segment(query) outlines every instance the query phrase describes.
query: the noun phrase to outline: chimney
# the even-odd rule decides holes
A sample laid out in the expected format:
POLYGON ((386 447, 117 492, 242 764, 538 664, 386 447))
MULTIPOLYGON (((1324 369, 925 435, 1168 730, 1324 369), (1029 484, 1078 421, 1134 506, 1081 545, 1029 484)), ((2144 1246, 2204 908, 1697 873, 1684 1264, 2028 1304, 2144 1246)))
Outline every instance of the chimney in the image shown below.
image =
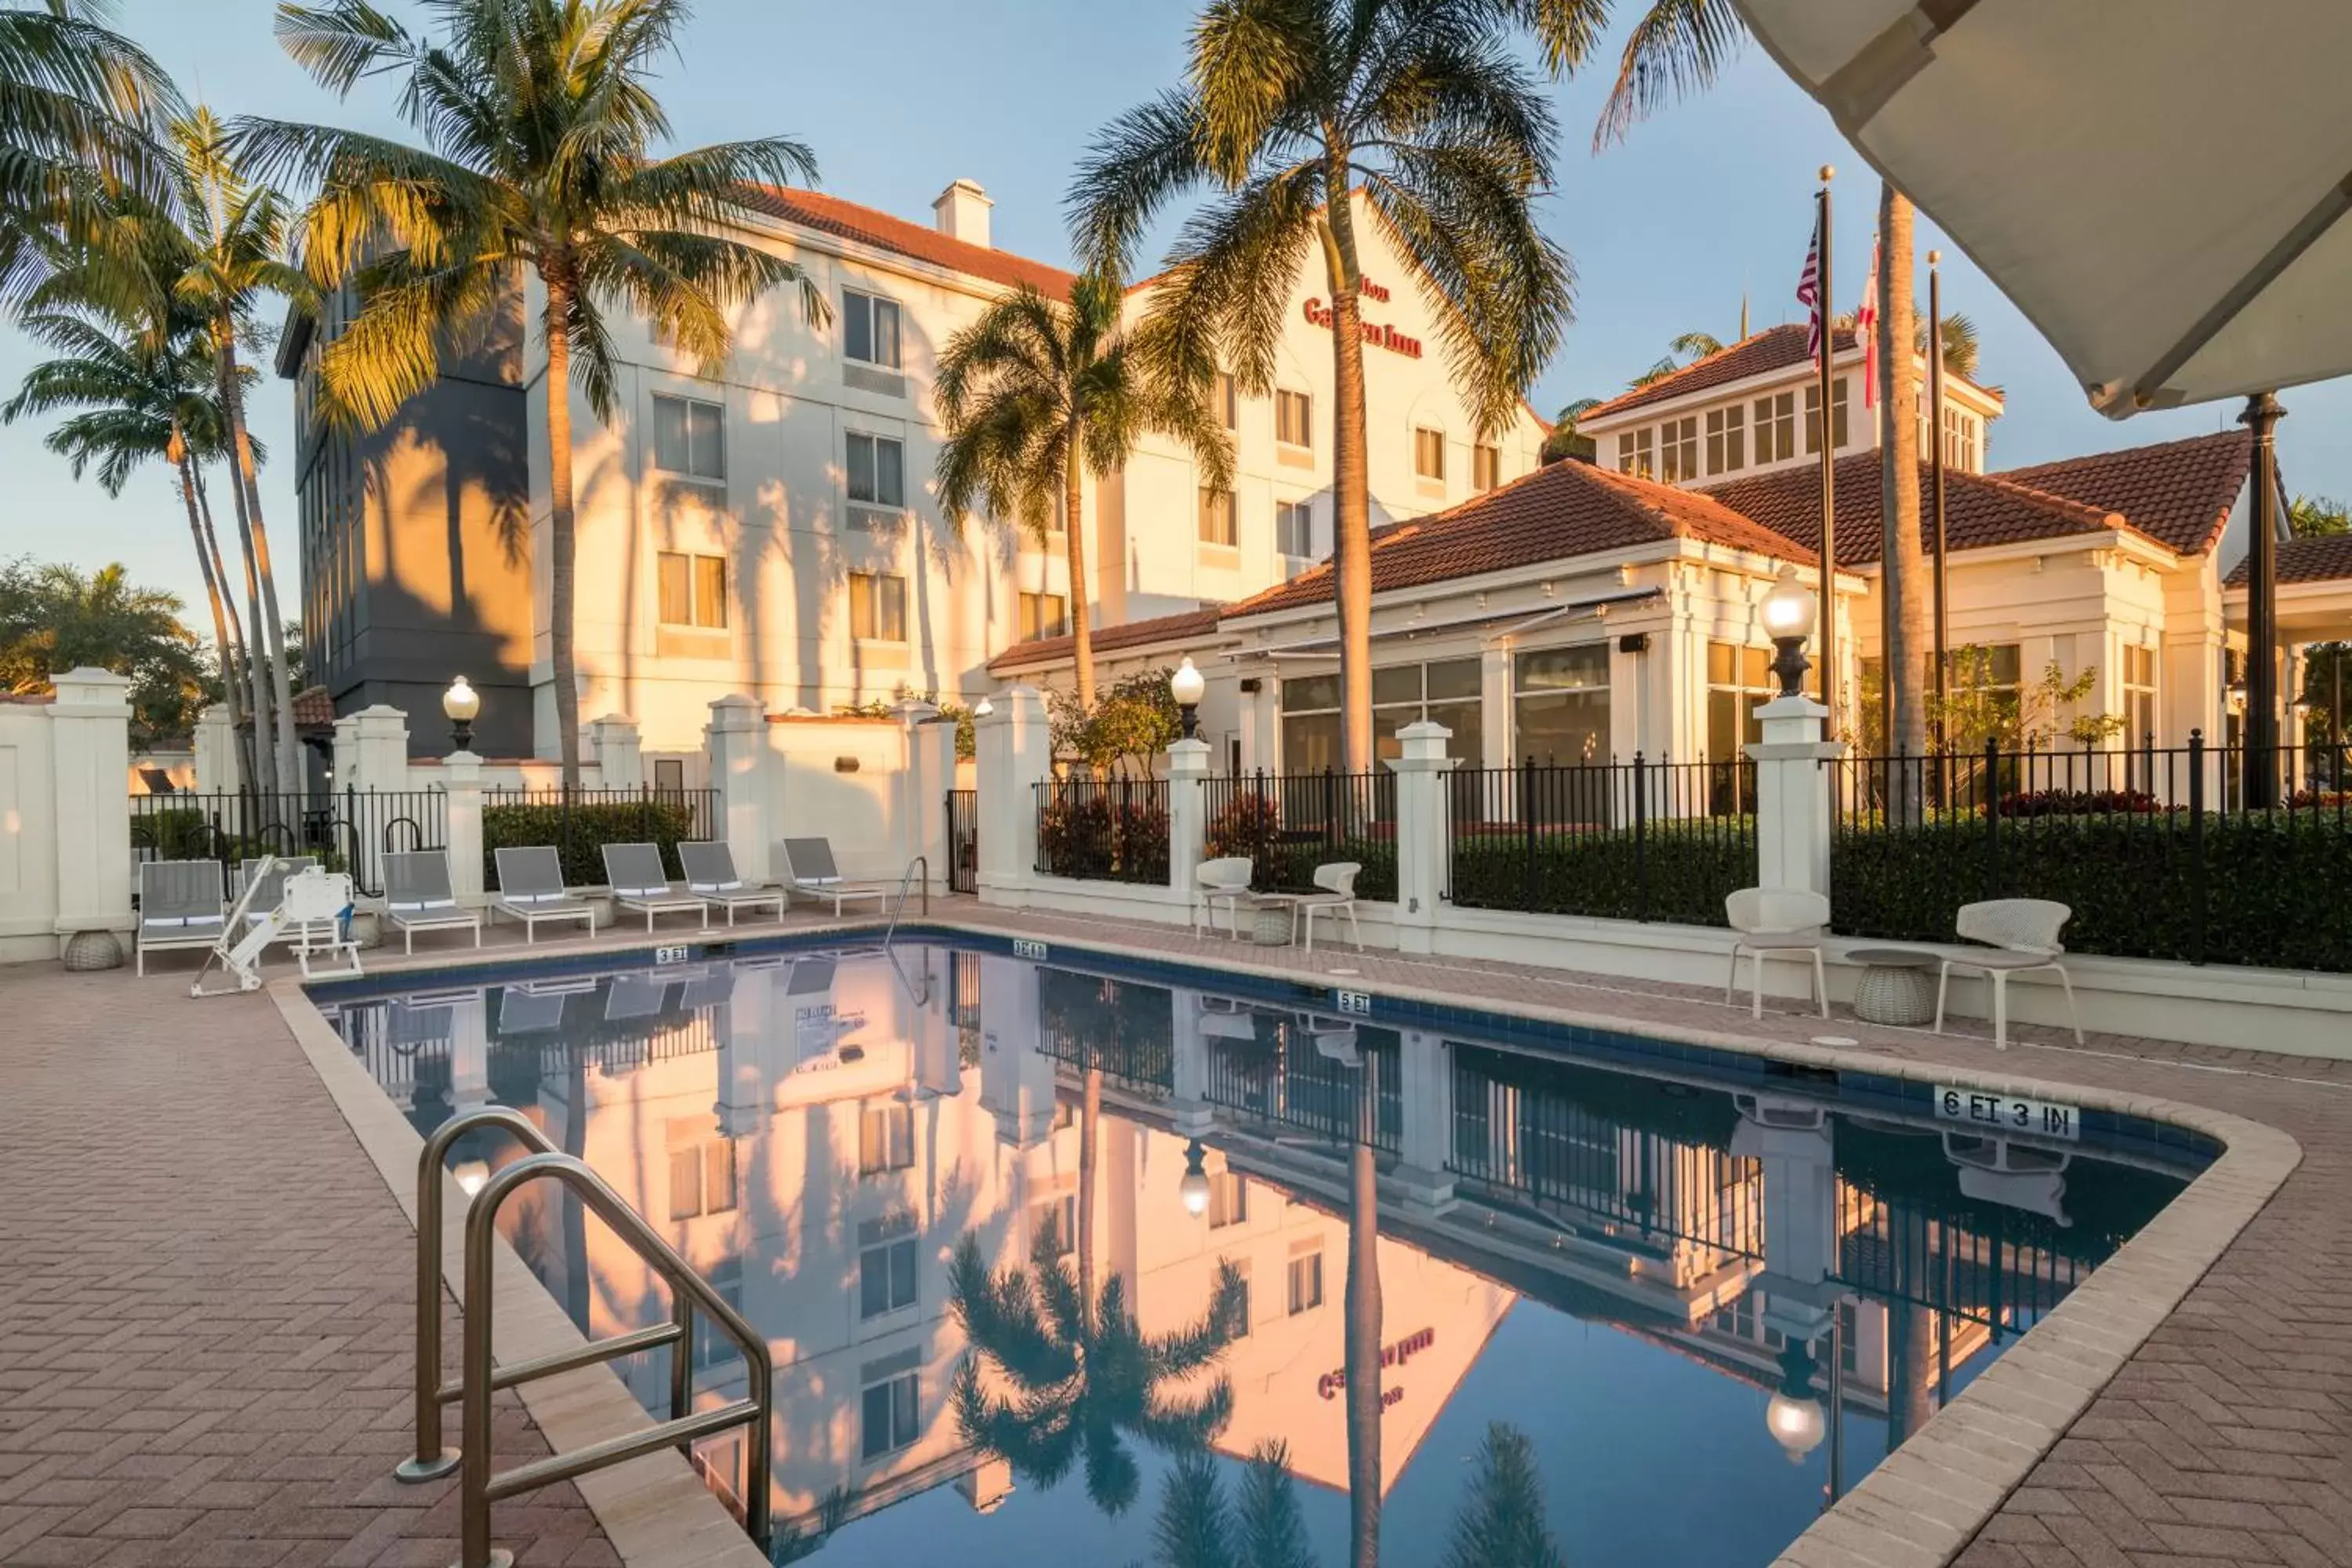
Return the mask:
POLYGON ((961 178, 951 183, 934 201, 935 227, 944 235, 983 247, 990 247, 990 211, 993 205, 979 184, 971 180, 961 178))

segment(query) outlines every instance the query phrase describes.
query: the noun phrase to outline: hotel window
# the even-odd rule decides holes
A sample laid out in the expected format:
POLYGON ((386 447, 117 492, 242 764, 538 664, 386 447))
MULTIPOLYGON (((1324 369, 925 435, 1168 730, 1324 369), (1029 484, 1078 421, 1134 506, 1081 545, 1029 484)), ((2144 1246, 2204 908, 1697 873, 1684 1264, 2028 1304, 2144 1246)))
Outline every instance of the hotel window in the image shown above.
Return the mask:
POLYGON ((1319 1306, 1323 1300, 1322 1257, 1319 1251, 1292 1258, 1289 1261, 1287 1274, 1287 1311, 1289 1315, 1298 1315, 1319 1306))
POLYGON ((1755 462, 1759 465, 1782 461, 1797 456, 1794 441, 1794 395, 1783 393, 1754 399, 1752 409, 1755 462))
POLYGON ((721 480, 725 479, 723 408, 718 404, 656 394, 653 399, 655 438, 654 466, 660 470, 700 479, 721 480))
POLYGON ((1698 478, 1697 418, 1693 416, 1665 421, 1660 428, 1660 468, 1658 477, 1666 483, 1685 482, 1698 478))
POLYGON ((2122 648, 2122 682, 2125 717, 2126 721, 2126 742, 2131 745, 2151 744, 2157 731, 2157 650, 2148 647, 2126 646, 2122 648))
POLYGON ((1745 467, 1745 409, 1735 405, 1730 408, 1710 411, 1706 416, 1706 473, 1711 476, 1738 471, 1745 467))
POLYGON ((1247 1221, 1247 1179, 1228 1170, 1211 1177, 1211 1186, 1208 1222, 1212 1230, 1247 1221))
POLYGON ((1063 636, 1070 630, 1066 620, 1066 602, 1063 595, 1024 592, 1019 595, 1019 639, 1024 641, 1063 636))
POLYGON ((858 641, 906 642, 906 582, 902 576, 852 572, 848 583, 851 636, 858 641))
POLYGON ((1236 382, 1231 374, 1220 371, 1214 374, 1212 394, 1213 410, 1227 430, 1238 430, 1238 402, 1236 382))
MULTIPOLYGON (((1832 448, 1847 446, 1849 437, 1847 377, 1837 377, 1832 384, 1832 448)), ((1817 384, 1808 385, 1804 390, 1805 426, 1805 452, 1810 455, 1820 452, 1820 391, 1817 384)))
MULTIPOLYGON (((1478 755, 1482 731, 1482 661, 1472 658, 1376 668, 1373 673, 1373 737, 1375 756, 1385 761, 1402 755, 1398 734, 1403 726, 1425 719, 1444 725, 1453 732, 1452 747, 1462 755, 1478 755)), ((1339 678, 1333 673, 1285 679, 1280 686, 1283 765, 1290 773, 1318 773, 1339 766, 1339 678)))
POLYGON ((1199 491, 1198 530, 1201 543, 1232 548, 1238 544, 1235 499, 1233 492, 1202 488, 1199 491))
POLYGON ((1076 1195, 1071 1194, 1034 1205, 1031 1212, 1032 1239, 1033 1247, 1042 1242, 1050 1231, 1055 1258, 1066 1258, 1076 1250, 1076 1195))
POLYGON ((904 504, 904 458, 902 443, 897 438, 851 432, 846 438, 847 496, 852 502, 900 509, 904 504))
MULTIPOLYGON (((1517 756, 1544 763, 1569 765, 1608 762, 1611 757, 1610 647, 1605 641, 1520 654, 1515 657, 1515 696, 1517 756)), ((1562 809, 1579 809, 1591 802, 1561 801, 1562 809)))
POLYGON ((721 629, 728 626, 728 563, 723 557, 664 552, 657 553, 658 621, 663 626, 721 629))
POLYGON ((1237 1339, 1249 1337, 1252 1319, 1252 1306, 1250 1282, 1246 1270, 1247 1264, 1245 1258, 1235 1264, 1240 1275, 1234 1318, 1235 1326, 1232 1337, 1237 1339))
POLYGON ((1740 766, 1746 744, 1761 741, 1761 726, 1755 710, 1777 695, 1777 683, 1769 674, 1770 649, 1710 641, 1706 655, 1707 696, 1706 749, 1709 814, 1723 815, 1754 808, 1752 776, 1740 766))
POLYGON ((1996 706, 2012 720, 2020 710, 2022 679, 2021 649, 2018 644, 2003 644, 1958 649, 1953 652, 1952 683, 1961 689, 1985 691, 1992 694, 1996 706))
POLYGON ((1491 445, 1481 443, 1474 446, 1474 462, 1473 485, 1475 491, 1484 492, 1496 488, 1500 482, 1500 456, 1498 448, 1491 445))
POLYGON ((1276 440, 1281 444, 1302 448, 1311 448, 1311 399, 1308 394, 1278 389, 1275 395, 1276 440))
POLYGON ((1618 440, 1618 468, 1620 471, 1647 477, 1654 475, 1656 468, 1654 453, 1654 431, 1648 426, 1619 436, 1618 440))
POLYGON ((1445 479, 1445 436, 1443 431, 1425 427, 1414 427, 1414 469, 1417 479, 1441 482, 1445 479))
MULTIPOLYGON (((861 1247, 859 1258, 859 1314, 862 1321, 916 1305, 918 1296, 916 1280, 917 1240, 912 1235, 878 1237, 861 1247)), ((875 1226, 877 1230, 892 1228, 887 1224, 875 1226)))
POLYGON ((669 1218, 680 1220, 736 1210, 734 1144, 731 1140, 707 1136, 712 1125, 709 1118, 690 1118, 667 1123, 670 1199, 669 1218))
POLYGON ((1307 558, 1314 555, 1312 510, 1311 503, 1303 500, 1295 502, 1278 502, 1276 510, 1276 533, 1278 552, 1290 557, 1307 558))
POLYGON ((864 1389, 861 1403, 861 1458, 870 1460, 910 1446, 918 1438, 917 1373, 910 1372, 864 1389))
POLYGON ((859 1132, 859 1174, 867 1175, 907 1168, 914 1163, 911 1108, 902 1103, 862 1108, 859 1132))
POLYGON ((1942 413, 1944 461, 1948 468, 1968 472, 1979 472, 1981 461, 1978 445, 1979 425, 1975 418, 1963 410, 1947 405, 1942 413))
MULTIPOLYGON (((707 1314, 698 1312, 691 1354, 692 1365, 698 1370, 707 1370, 740 1360, 743 1352, 731 1337, 721 1331, 707 1314)), ((721 1259, 709 1269, 705 1278, 720 1299, 740 1312, 742 1305, 742 1261, 739 1255, 721 1259)))
POLYGON ((899 307, 896 302, 852 290, 844 290, 845 353, 849 359, 896 371, 902 368, 899 307))

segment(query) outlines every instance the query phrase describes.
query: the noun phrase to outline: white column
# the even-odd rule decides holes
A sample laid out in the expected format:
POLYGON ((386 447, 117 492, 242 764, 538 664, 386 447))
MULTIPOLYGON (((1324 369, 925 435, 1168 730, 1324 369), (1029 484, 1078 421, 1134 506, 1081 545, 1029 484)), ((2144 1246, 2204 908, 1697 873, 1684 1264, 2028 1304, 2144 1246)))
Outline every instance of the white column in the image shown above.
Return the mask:
POLYGON ((743 1139, 764 1131, 772 1106, 774 1077, 769 1053, 791 1038, 792 1019, 776 1016, 775 989, 781 979, 792 973, 789 964, 780 968, 737 970, 727 1003, 714 1013, 719 1041, 717 1119, 722 1136, 743 1139))
POLYGON ((979 862, 978 887, 983 901, 1018 903, 1034 872, 1036 854, 1035 784, 1051 777, 1052 754, 1048 714, 1043 692, 1023 684, 1009 689, 993 700, 993 712, 976 720, 979 862))
POLYGON ((1481 757, 1467 760, 1473 766, 1492 770, 1508 767, 1515 751, 1515 716, 1513 707, 1513 654, 1509 649, 1488 647, 1481 652, 1481 757))
POLYGON ((210 704, 201 713, 194 738, 195 791, 200 794, 233 794, 240 788, 242 773, 238 754, 237 739, 226 704, 210 704))
POLYGON ((1170 887, 1188 898, 1195 890, 1197 868, 1204 853, 1206 801, 1203 783, 1212 771, 1212 748, 1204 740, 1178 740, 1171 744, 1167 761, 1170 835, 1170 887))
POLYGON ((1755 1159, 1759 1178, 1764 1268, 1751 1284, 1767 1294, 1766 1321, 1793 1340, 1811 1342, 1828 1330, 1830 1310, 1843 1291, 1832 1279, 1836 1270, 1837 1226, 1833 1128, 1820 1108, 1809 1101, 1741 1095, 1734 1097, 1740 1117, 1728 1147, 1733 1156, 1755 1159))
POLYGON ((336 791, 359 785, 359 720, 355 714, 339 717, 333 721, 331 754, 331 787, 336 791))
POLYGON ((451 1005, 449 1021, 451 1043, 451 1096, 454 1113, 461 1116, 488 1104, 486 993, 477 990, 451 1005))
POLYGON ((981 1068, 981 1104, 993 1118, 998 1142, 1018 1149, 1027 1149, 1051 1136, 1055 1112, 1054 1065, 1040 1048, 1036 972, 1030 964, 1007 958, 982 957, 981 1004, 983 1040, 981 1068))
POLYGON ((1830 886, 1831 773, 1822 763, 1844 756, 1845 743, 1822 739, 1829 710, 1810 698, 1780 697, 1757 709, 1764 739, 1745 748, 1757 766, 1759 885, 1767 888, 1817 891, 1827 897, 1830 886))
POLYGON ((1172 991, 1173 1091, 1169 1109, 1171 1129, 1187 1137, 1205 1134, 1213 1126, 1213 1115, 1207 1101, 1210 1044, 1202 1025, 1202 993, 1181 988, 1172 991))
POLYGON ((1440 1210, 1453 1206, 1454 1182, 1447 1168, 1453 1125, 1451 1052, 1441 1036, 1409 1029, 1400 1035, 1403 1118, 1401 1161, 1391 1175, 1410 1204, 1440 1210))
POLYGON ((441 783, 446 795, 446 848, 452 893, 464 904, 479 904, 485 890, 481 759, 470 751, 453 752, 443 761, 441 783))
POLYGON ((639 728, 634 720, 616 714, 607 714, 587 726, 590 749, 599 770, 600 788, 608 789, 641 789, 646 782, 642 761, 639 728))
MULTIPOLYGON (((353 714, 352 772, 347 774, 339 768, 334 784, 338 794, 344 790, 398 792, 408 788, 408 728, 404 711, 380 703, 353 714)), ((380 840, 362 833, 358 848, 362 864, 354 869, 366 886, 382 887, 380 840)))
POLYGON ((900 865, 909 864, 917 855, 925 858, 927 880, 935 890, 945 891, 950 868, 945 819, 945 796, 953 784, 955 723, 941 720, 937 706, 927 702, 908 702, 898 708, 904 747, 904 766, 898 777, 893 806, 893 835, 900 865))
POLYGON ((132 931, 129 787, 130 680, 100 668, 82 668, 53 677, 55 697, 47 710, 50 722, 58 907, 53 931, 64 938, 84 931, 132 931))
POLYGON ((761 882, 771 878, 767 727, 764 703, 747 695, 730 695, 709 703, 710 718, 705 731, 711 787, 717 792, 720 837, 729 845, 738 874, 748 881, 761 882))
POLYGON ((1395 826, 1398 887, 1394 922, 1400 952, 1433 952, 1433 936, 1442 900, 1449 830, 1446 795, 1447 776, 1458 764, 1446 753, 1452 731, 1433 721, 1420 721, 1403 727, 1398 734, 1402 755, 1388 763, 1397 777, 1397 820, 1395 826))

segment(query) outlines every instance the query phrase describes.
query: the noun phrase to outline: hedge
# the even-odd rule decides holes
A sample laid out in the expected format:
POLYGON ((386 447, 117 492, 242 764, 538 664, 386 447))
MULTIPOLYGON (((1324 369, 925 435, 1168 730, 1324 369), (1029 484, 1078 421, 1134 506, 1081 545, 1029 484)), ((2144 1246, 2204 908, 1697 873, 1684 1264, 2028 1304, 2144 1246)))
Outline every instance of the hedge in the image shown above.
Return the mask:
POLYGON ((1842 829, 1831 856, 1833 924, 1840 933, 1904 941, 1951 942, 1958 905, 1985 899, 2032 897, 2063 902, 2074 911, 2062 939, 2072 952, 2312 970, 2352 971, 2352 816, 2305 813, 2209 816, 2203 826, 2201 903, 2199 847, 2186 812, 2109 816, 2046 816, 1993 826, 1979 816, 1944 819, 1897 830, 1859 826, 1842 829))
POLYGON ((1719 926, 1726 923, 1724 900, 1729 892, 1756 884, 1757 856, 1752 828, 1747 822, 1694 818, 1649 823, 1642 831, 1540 830, 1531 840, 1514 832, 1456 837, 1453 844, 1447 898, 1455 906, 1719 926))
POLYGON ((660 849, 666 871, 673 878, 683 877, 675 845, 694 838, 694 812, 688 805, 655 797, 629 803, 485 805, 482 811, 485 887, 498 887, 495 851, 500 847, 556 847, 566 887, 601 887, 608 882, 601 851, 607 843, 654 842, 660 849))
POLYGON ((1045 805, 1038 814, 1039 869, 1047 874, 1070 878, 1166 885, 1170 864, 1170 825, 1164 804, 1113 798, 1108 792, 1091 791, 1083 794, 1057 795, 1045 805))

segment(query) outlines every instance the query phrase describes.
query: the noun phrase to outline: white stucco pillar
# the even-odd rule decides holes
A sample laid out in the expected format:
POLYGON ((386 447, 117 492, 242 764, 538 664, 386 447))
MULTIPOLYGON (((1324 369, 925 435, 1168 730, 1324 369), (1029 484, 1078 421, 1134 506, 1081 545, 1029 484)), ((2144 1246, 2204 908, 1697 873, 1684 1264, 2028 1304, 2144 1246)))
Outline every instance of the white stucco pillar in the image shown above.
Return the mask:
POLYGON ((982 1033, 981 1103, 992 1115, 998 1142, 1024 1150, 1051 1136, 1055 1114, 1054 1062, 1040 1048, 1036 971, 1026 962, 984 955, 981 960, 981 1007, 982 1033))
POLYGON ((1402 1091, 1403 1116, 1401 1161, 1391 1174, 1409 1204, 1440 1212, 1454 1205, 1454 1181, 1447 1168, 1453 1128, 1453 1078, 1450 1049, 1441 1036, 1410 1029, 1401 1034, 1402 1091))
POLYGON ((453 752, 443 761, 441 784, 444 790, 447 855, 452 892, 462 904, 479 904, 485 892, 482 766, 479 756, 468 751, 453 752))
POLYGON ((1837 1265, 1837 1228, 1833 1127, 1817 1104, 1764 1095, 1734 1097, 1740 1118, 1730 1142, 1731 1154, 1758 1161, 1765 1269, 1750 1284, 1767 1294, 1766 1321, 1792 1340, 1810 1342, 1828 1330, 1831 1313, 1843 1290, 1832 1279, 1837 1265))
POLYGON ((1213 1126, 1213 1116, 1207 1100, 1210 1042, 1202 1026, 1202 994, 1196 990, 1179 988, 1171 993, 1173 1039, 1172 1093, 1169 1110, 1171 1130, 1186 1137, 1203 1136, 1213 1126))
MULTIPOLYGON (((348 774, 339 766, 335 786, 393 792, 404 790, 408 785, 407 772, 409 730, 404 711, 379 703, 353 714, 352 772, 348 774)), ((338 740, 342 733, 338 722, 338 740)))
POLYGON ((1513 653, 1507 647, 1487 647, 1481 651, 1481 757, 1463 759, 1475 767, 1491 770, 1507 768, 1513 758, 1516 732, 1513 707, 1513 653))
POLYGON ((1453 735, 1448 729, 1429 720, 1403 726, 1398 736, 1402 754, 1388 763, 1396 776, 1397 818, 1395 827, 1398 888, 1394 919, 1399 950, 1410 952, 1432 952, 1446 874, 1448 841, 1447 776, 1458 763, 1446 753, 1453 735))
POLYGON ((331 777, 328 782, 332 791, 359 786, 358 716, 353 714, 339 717, 333 721, 330 757, 331 777))
POLYGON ((1745 748, 1757 767, 1759 885, 1766 888, 1817 891, 1827 897, 1830 887, 1831 773, 1822 763, 1844 756, 1845 743, 1822 739, 1829 710, 1807 697, 1782 697, 1757 709, 1764 740, 1745 748))
POLYGON ((200 794, 233 794, 241 787, 242 776, 236 737, 226 704, 210 704, 202 710, 194 735, 194 790, 200 794))
POLYGON ((746 881, 763 882, 771 879, 769 803, 771 798, 765 704, 751 696, 737 694, 709 703, 710 717, 705 730, 710 784, 718 797, 719 836, 729 845, 736 870, 746 881))
POLYGON ((978 887, 982 901, 1020 903, 1036 861, 1035 784, 1052 777, 1052 749, 1047 709, 1043 692, 1034 687, 1019 684, 992 699, 992 712, 976 719, 979 864, 978 887))
POLYGON ((131 681, 100 668, 83 668, 53 677, 55 698, 49 706, 58 907, 53 929, 62 939, 85 931, 131 931, 132 927, 128 775, 131 681))
POLYGON ((908 702, 898 708, 905 757, 893 800, 893 836, 900 865, 909 864, 917 855, 926 858, 926 879, 934 890, 945 891, 950 869, 946 826, 946 796, 954 783, 954 721, 941 720, 938 707, 927 702, 908 702))
POLYGON ((488 1043, 485 993, 478 990, 450 1005, 449 1025, 451 1043, 451 1098, 454 1114, 463 1115, 485 1107, 490 1099, 488 1079, 488 1043))
POLYGON ((602 789, 640 789, 646 782, 642 761, 640 731, 635 721, 619 714, 607 714, 587 725, 589 750, 598 767, 602 789))
POLYGON ((1171 743, 1167 757, 1170 835, 1169 877, 1171 889, 1188 896, 1195 889, 1197 868, 1204 852, 1206 803, 1204 783, 1211 771, 1211 747, 1204 740, 1179 740, 1171 743))
POLYGON ((778 1017, 774 994, 780 978, 792 973, 789 966, 776 969, 744 969, 734 972, 726 1003, 715 1011, 715 1026, 719 1039, 718 1097, 714 1108, 720 1134, 730 1139, 752 1136, 764 1130, 772 1103, 774 1077, 770 1053, 790 1042, 792 1019, 778 1017))

